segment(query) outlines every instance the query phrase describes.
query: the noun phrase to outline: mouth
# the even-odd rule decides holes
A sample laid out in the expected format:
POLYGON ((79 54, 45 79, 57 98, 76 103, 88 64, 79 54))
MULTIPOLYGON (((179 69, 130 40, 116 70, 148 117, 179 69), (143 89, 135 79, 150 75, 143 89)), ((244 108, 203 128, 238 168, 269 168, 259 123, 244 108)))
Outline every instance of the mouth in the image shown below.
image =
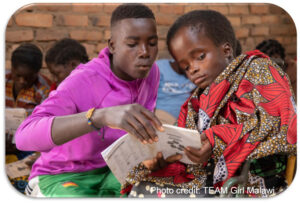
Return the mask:
POLYGON ((148 64, 142 64, 135 66, 140 70, 149 70, 152 66, 148 64))
POLYGON ((205 75, 201 75, 192 80, 193 82, 193 83, 198 85, 202 83, 205 79, 206 78, 205 75))

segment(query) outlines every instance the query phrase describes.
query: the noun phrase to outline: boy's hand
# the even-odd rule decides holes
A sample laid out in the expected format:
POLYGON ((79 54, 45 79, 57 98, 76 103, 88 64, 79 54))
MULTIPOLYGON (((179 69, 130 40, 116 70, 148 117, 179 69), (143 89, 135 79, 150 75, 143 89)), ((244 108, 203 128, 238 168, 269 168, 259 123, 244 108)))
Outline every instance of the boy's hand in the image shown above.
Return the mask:
POLYGON ((182 157, 182 155, 178 154, 170 156, 166 159, 164 159, 162 153, 160 152, 158 152, 156 157, 151 160, 146 160, 142 162, 145 167, 152 171, 155 171, 161 169, 165 167, 169 164, 180 160, 182 157))
POLYGON ((207 162, 210 157, 212 153, 212 150, 211 145, 205 134, 201 134, 200 137, 201 137, 202 147, 199 149, 194 148, 189 146, 190 147, 185 148, 185 153, 191 161, 198 164, 202 164, 206 162, 207 162))
POLYGON ((153 113, 145 108, 138 104, 130 104, 128 105, 124 105, 112 107, 107 108, 104 114, 103 124, 112 128, 122 129, 135 136, 144 144, 149 143, 158 142, 158 137, 155 128, 161 131, 164 130, 160 121, 153 113))

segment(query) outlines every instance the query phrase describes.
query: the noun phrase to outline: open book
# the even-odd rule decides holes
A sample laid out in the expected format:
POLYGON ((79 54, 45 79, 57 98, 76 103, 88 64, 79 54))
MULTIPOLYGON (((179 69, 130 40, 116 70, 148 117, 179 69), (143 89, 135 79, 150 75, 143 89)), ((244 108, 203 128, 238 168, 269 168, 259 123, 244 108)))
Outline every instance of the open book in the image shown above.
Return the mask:
POLYGON ((118 139, 101 153, 108 166, 121 184, 125 183, 125 179, 130 171, 131 170, 142 161, 154 158, 158 152, 162 152, 164 158, 176 154, 182 154, 183 156, 180 161, 184 163, 193 164, 184 153, 184 148, 188 146, 199 148, 201 147, 200 133, 196 130, 192 130, 174 126, 165 124, 163 126, 165 130, 164 132, 157 131, 159 141, 152 144, 143 144, 135 137, 133 135, 127 134, 118 139))

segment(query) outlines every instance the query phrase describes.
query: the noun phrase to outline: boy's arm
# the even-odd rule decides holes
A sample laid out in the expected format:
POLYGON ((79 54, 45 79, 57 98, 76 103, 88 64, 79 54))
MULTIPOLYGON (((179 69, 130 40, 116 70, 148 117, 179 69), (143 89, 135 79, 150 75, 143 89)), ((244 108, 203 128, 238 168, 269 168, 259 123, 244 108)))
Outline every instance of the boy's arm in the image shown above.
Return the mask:
MULTIPOLYGON (((86 112, 78 113, 76 103, 71 95, 68 91, 59 90, 51 93, 51 96, 40 105, 36 107, 32 115, 21 124, 16 133, 16 144, 18 149, 28 151, 49 151, 54 147, 65 143, 94 130, 87 122, 86 112)), ((95 110, 95 111, 91 119, 94 125, 99 128, 106 126, 121 129, 134 135, 142 142, 146 143, 156 141, 156 134, 155 129, 162 130, 162 125, 157 117, 152 112, 137 104, 130 104, 128 105, 124 105, 105 108, 95 110)), ((82 91, 83 87, 79 88, 71 88, 78 91, 82 91)), ((84 97, 88 100, 90 98, 84 97)))
POLYGON ((57 145, 62 144, 61 139, 66 142, 93 130, 87 123, 87 120, 84 113, 78 113, 79 109, 86 105, 97 106, 97 104, 101 98, 95 98, 92 92, 97 91, 97 86, 91 85, 99 78, 93 77, 92 73, 80 74, 80 71, 78 71, 62 83, 60 85, 57 90, 51 92, 49 97, 41 104, 36 107, 33 112, 19 127, 16 133, 16 145, 20 150, 31 151, 48 151, 57 145))
MULTIPOLYGON (((151 112, 138 104, 127 104, 129 105, 124 105, 109 107, 108 108, 96 109, 92 117, 92 122, 96 127, 100 128, 104 126, 107 126, 111 128, 120 129, 130 133, 136 136, 139 140, 145 144, 149 142, 151 143, 157 141, 157 137, 156 133, 155 128, 162 131, 162 125, 156 116, 151 112)), ((66 116, 56 117, 53 122, 52 129, 52 139, 54 143, 58 145, 63 144, 69 141, 89 132, 93 130, 87 123, 87 119, 85 116, 87 112, 80 113, 66 116)))
MULTIPOLYGON (((50 97, 46 99, 43 103, 37 106, 32 113, 19 127, 16 133, 16 145, 18 149, 26 151, 48 151, 52 148, 56 146, 56 144, 51 135, 53 124, 56 117, 72 114, 76 113, 76 107, 69 95, 66 91, 56 91, 52 92, 50 97)), ((68 126, 68 122, 66 119, 63 124, 64 125, 68 126)))
MULTIPOLYGON (((89 77, 83 74, 72 74, 74 79, 65 81, 59 86, 58 90, 51 93, 49 98, 45 100, 42 104, 36 107, 32 115, 21 124, 16 134, 16 142, 17 146, 20 150, 39 151, 47 151, 57 145, 63 144, 78 137, 94 130, 87 122, 86 112, 78 113, 78 104, 88 101, 91 103, 91 108, 99 105, 102 99, 93 97, 93 92, 103 91, 105 84, 99 84, 99 78, 95 78, 93 73, 89 77)), ((157 92, 159 77, 159 72, 156 66, 153 82, 155 86, 152 99, 143 107, 137 104, 131 104, 100 109, 96 109, 91 119, 94 125, 99 128, 106 126, 121 129, 134 135, 142 142, 146 143, 156 141, 156 136, 155 128, 159 130, 163 130, 162 125, 158 118, 151 112, 155 107, 157 92)))

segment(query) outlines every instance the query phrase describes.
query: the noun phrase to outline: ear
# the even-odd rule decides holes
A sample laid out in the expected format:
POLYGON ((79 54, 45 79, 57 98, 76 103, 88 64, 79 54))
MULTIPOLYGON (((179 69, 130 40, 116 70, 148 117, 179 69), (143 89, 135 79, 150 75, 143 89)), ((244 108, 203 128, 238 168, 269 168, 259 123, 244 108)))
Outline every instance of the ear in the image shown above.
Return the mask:
POLYGON ((233 49, 231 45, 229 45, 231 44, 227 42, 222 45, 223 51, 225 58, 232 59, 234 58, 233 49))
POLYGON ((114 41, 112 38, 112 36, 109 40, 108 38, 108 47, 111 54, 114 54, 115 50, 115 46, 114 41))
POLYGON ((75 69, 80 63, 80 61, 78 60, 73 59, 69 61, 64 65, 65 68, 70 69, 75 69))
POLYGON ((80 63, 80 62, 76 60, 72 60, 70 63, 70 64, 72 68, 73 69, 77 67, 80 63))

